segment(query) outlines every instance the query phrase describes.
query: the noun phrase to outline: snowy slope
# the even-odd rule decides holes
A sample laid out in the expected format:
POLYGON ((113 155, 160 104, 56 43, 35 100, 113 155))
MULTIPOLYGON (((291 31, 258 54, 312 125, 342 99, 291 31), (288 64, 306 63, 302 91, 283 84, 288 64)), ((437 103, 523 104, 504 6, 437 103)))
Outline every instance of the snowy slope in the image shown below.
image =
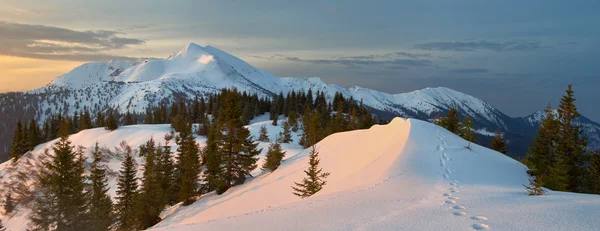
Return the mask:
MULTIPOLYGON (((153 138, 157 144, 164 144, 163 137, 171 131, 169 123, 162 125, 141 125, 123 126, 114 131, 108 131, 102 128, 91 129, 82 131, 69 137, 73 146, 82 146, 86 148, 87 166, 91 163, 90 149, 98 142, 101 148, 107 148, 117 154, 116 156, 107 156, 105 164, 108 168, 109 186, 110 188, 109 193, 114 198, 116 194, 116 185, 118 172, 121 167, 122 156, 115 149, 122 141, 126 141, 133 149, 137 149, 141 145, 153 138)), ((39 164, 39 158, 44 152, 47 149, 51 150, 53 145, 59 140, 57 139, 50 142, 38 145, 35 150, 25 155, 15 163, 8 161, 0 164, 0 195, 5 195, 10 186, 15 184, 17 173, 20 171, 32 176, 37 170, 36 166, 39 164)), ((28 229, 28 223, 27 218, 30 212, 27 206, 19 206, 16 212, 6 216, 0 207, 0 218, 5 226, 11 231, 24 231, 28 229)), ((261 126, 265 125, 268 130, 268 136, 273 140, 283 129, 280 127, 271 125, 272 121, 268 120, 270 115, 266 114, 253 119, 252 124, 247 126, 253 135, 257 138, 261 126)), ((302 151, 302 147, 298 144, 300 132, 293 132, 294 142, 289 144, 282 144, 282 147, 291 155, 302 151)), ((264 151, 259 155, 260 159, 257 163, 260 167, 264 161, 263 159, 269 146, 269 142, 259 142, 259 147, 264 151)), ((138 169, 138 177, 141 177, 143 167, 144 159, 135 155, 138 169)), ((200 147, 204 147, 206 141, 205 137, 197 136, 196 141, 200 147)), ((174 137, 169 143, 174 154, 177 148, 174 137)), ((257 175, 262 172, 258 167, 252 174, 257 175)), ((34 188, 33 181, 27 181, 30 188, 34 188)), ((284 123, 282 119, 280 124, 284 123)))
MULTIPOLYGON (((466 141, 441 128, 429 123, 417 120, 396 118, 388 125, 377 125, 369 129, 334 134, 326 138, 317 145, 323 169, 331 174, 327 179, 327 184, 321 192, 308 199, 300 199, 292 194, 291 185, 304 177, 303 171, 307 166, 308 150, 303 150, 298 144, 284 144, 283 148, 287 151, 283 164, 275 172, 265 173, 258 169, 252 172, 255 177, 219 196, 212 193, 203 196, 195 203, 186 207, 174 206, 163 211, 163 221, 150 230, 464 230, 486 228, 498 230, 591 230, 600 224, 600 220, 594 219, 595 213, 600 207, 600 196, 555 192, 539 197, 527 196, 521 184, 527 182, 526 167, 506 156, 479 146, 474 146, 472 151, 465 149, 466 141)), ((70 137, 74 144, 90 148, 98 140, 102 146, 113 147, 124 139, 133 147, 137 147, 152 137, 162 142, 161 136, 169 132, 169 125, 135 125, 122 127, 111 132, 100 129, 85 130, 70 137)), ((34 171, 27 163, 36 162, 35 158, 54 142, 39 145, 30 155, 13 165, 9 161, 0 165, 0 184, 10 183, 11 175, 17 170, 34 171)), ((29 211, 26 207, 19 207, 17 212, 8 216, 0 215, 9 230, 26 230, 29 211)), ((271 139, 281 131, 281 127, 271 126, 267 114, 253 120, 248 127, 256 137, 261 126, 266 125, 271 139)), ((120 168, 120 156, 114 156, 105 164, 115 173, 120 168)), ((109 174, 111 191, 114 197, 115 174, 109 174)), ((263 148, 262 159, 269 144, 260 142, 259 146, 263 148)), ((197 137, 198 145, 203 146, 205 141, 204 137, 197 137)), ((142 168, 143 160, 137 157, 138 169, 142 168)), ((4 193, 5 187, 1 187, 0 193, 4 193)))
MULTIPOLYGON (((507 137, 513 145, 509 147, 514 156, 524 155, 535 133, 535 125, 520 118, 511 118, 480 99, 444 87, 428 88, 403 94, 391 94, 357 86, 348 88, 326 83, 318 78, 279 78, 272 74, 254 67, 246 62, 217 48, 190 43, 179 51, 164 59, 151 60, 135 63, 113 61, 106 63, 91 63, 85 64, 57 78, 45 87, 27 92, 19 97, 30 103, 21 106, 30 109, 34 112, 16 112, 14 117, 26 114, 22 119, 28 120, 32 117, 42 121, 52 114, 62 113, 71 115, 86 108, 93 114, 111 108, 116 109, 123 113, 127 111, 142 113, 149 107, 184 99, 194 99, 195 97, 218 92, 223 88, 234 88, 264 97, 270 97, 281 92, 285 94, 291 90, 307 92, 310 88, 313 93, 323 90, 330 101, 336 92, 340 92, 346 97, 350 97, 373 109, 374 113, 389 118, 397 116, 430 121, 437 116, 444 115, 451 107, 456 107, 461 115, 471 117, 477 130, 484 131, 479 138, 481 143, 489 143, 489 133, 500 129, 509 135, 507 137)), ((0 120, 0 128, 11 132, 16 125, 16 120, 0 120)), ((6 139, 0 140, 0 150, 7 150, 12 135, 0 135, 6 139)), ((0 94, 0 110, 12 106, 10 101, 2 99, 10 96, 0 94)), ((600 136, 594 135, 590 144, 591 149, 600 148, 600 136)), ((599 134, 592 124, 586 124, 590 130, 587 134, 599 134)))
POLYGON ((318 144, 323 169, 331 174, 325 189, 308 199, 300 199, 293 195, 290 186, 303 178, 303 171, 307 166, 307 150, 288 158, 277 171, 260 175, 243 185, 234 188, 220 196, 209 194, 190 206, 166 211, 164 220, 151 230, 458 230, 481 229, 510 230, 592 230, 600 224, 594 212, 600 209, 600 196, 553 192, 545 196, 535 197, 527 196, 521 184, 527 183, 526 167, 506 156, 479 146, 474 146, 472 151, 465 149, 466 141, 432 124, 416 120, 397 119, 387 126, 375 126, 371 129, 335 134, 326 138, 318 144))

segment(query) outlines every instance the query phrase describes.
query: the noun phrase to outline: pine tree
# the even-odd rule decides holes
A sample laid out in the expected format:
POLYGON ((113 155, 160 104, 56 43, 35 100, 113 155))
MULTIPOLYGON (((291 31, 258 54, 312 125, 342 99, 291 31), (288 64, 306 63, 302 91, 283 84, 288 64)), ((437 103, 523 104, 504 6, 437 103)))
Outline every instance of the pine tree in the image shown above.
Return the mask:
POLYGON ((285 121, 283 124, 283 130, 280 135, 283 144, 284 143, 289 143, 293 141, 292 139, 291 130, 291 126, 289 122, 285 121))
POLYGON ((36 120, 32 119, 31 118, 27 131, 27 139, 28 137, 27 143, 28 145, 27 150, 33 150, 37 145, 41 143, 41 134, 39 126, 36 120))
POLYGON ((564 157, 568 166, 568 181, 567 190, 574 192, 585 192, 586 165, 587 157, 586 153, 587 145, 587 138, 583 136, 583 131, 580 125, 576 125, 575 121, 580 115, 575 104, 574 92, 571 85, 569 85, 565 95, 561 99, 558 111, 560 125, 559 134, 560 138, 558 141, 558 155, 564 157))
POLYGON ((83 164, 85 160, 83 157, 83 149, 74 150, 68 137, 70 130, 67 126, 61 126, 60 139, 52 148, 54 153, 49 161, 43 163, 46 170, 39 174, 38 182, 39 192, 43 193, 35 199, 34 206, 30 219, 37 229, 45 230, 54 227, 58 230, 84 230, 88 227, 85 210, 86 202, 83 164))
POLYGON ((491 149, 504 154, 507 154, 507 146, 500 129, 499 128, 495 135, 490 144, 490 147, 491 149))
POLYGON ((203 182, 201 188, 201 192, 206 193, 210 192, 219 188, 219 192, 222 193, 227 189, 224 178, 222 175, 224 170, 223 169, 223 160, 222 155, 220 151, 219 144, 222 139, 222 135, 221 130, 218 124, 213 125, 209 131, 205 148, 202 151, 202 156, 203 164, 206 169, 204 172, 204 177, 203 182))
POLYGON ((136 124, 136 120, 132 114, 128 111, 127 112, 125 117, 124 124, 125 126, 132 125, 136 124))
POLYGON ((234 90, 225 97, 220 113, 218 131, 220 138, 217 152, 220 156, 224 169, 221 180, 219 180, 221 187, 217 189, 217 193, 222 193, 232 186, 244 183, 247 176, 250 176, 250 172, 256 168, 257 157, 263 149, 257 149, 258 143, 253 142, 248 129, 244 127, 242 111, 241 110, 241 97, 237 90, 234 90))
POLYGON ((113 112, 111 111, 110 111, 106 114, 108 114, 106 118, 105 125, 105 129, 108 130, 112 131, 117 129, 118 127, 118 123, 116 118, 113 112))
POLYGON ((543 186, 542 178, 541 176, 539 177, 533 177, 533 179, 529 179, 529 185, 523 185, 528 192, 530 196, 535 196, 544 195, 546 191, 542 188, 543 186))
POLYGON ((267 152, 265 161, 262 167, 263 172, 264 171, 275 171, 280 165, 286 152, 282 150, 281 145, 279 142, 272 142, 269 147, 269 148, 267 152))
POLYGON ((83 130, 92 128, 91 116, 88 110, 87 109, 82 112, 80 123, 80 129, 83 130))
POLYGON ((184 206, 192 204, 195 200, 193 197, 197 195, 198 185, 198 176, 200 172, 199 148, 192 133, 192 125, 190 122, 183 131, 182 131, 177 139, 177 143, 179 146, 177 150, 178 153, 177 158, 177 175, 176 179, 179 184, 179 200, 183 201, 184 206))
POLYGON ((166 205, 160 181, 160 174, 157 163, 157 150, 153 138, 140 147, 140 153, 145 152, 141 155, 145 157, 145 163, 142 181, 142 184, 137 195, 134 197, 134 204, 137 229, 142 230, 147 229, 161 221, 160 214, 166 205))
POLYGON ((25 137, 25 132, 22 125, 20 119, 17 123, 12 142, 11 147, 10 158, 14 158, 13 160, 20 158, 23 154, 27 152, 26 142, 25 137))
POLYGON ((178 196, 175 192, 173 179, 174 181, 174 166, 171 155, 171 147, 169 144, 169 137, 165 136, 165 142, 164 146, 159 145, 157 149, 157 160, 158 158, 157 168, 159 173, 159 177, 160 187, 163 193, 163 200, 165 204, 171 205, 177 202, 178 196))
POLYGON ((590 162, 590 166, 589 173, 590 175, 588 179, 589 180, 588 184, 589 184, 588 188, 590 193, 600 194, 600 150, 596 150, 590 157, 589 164, 590 162))
POLYGON ((561 191, 566 190, 567 181, 568 179, 567 172, 569 167, 564 157, 558 154, 557 144, 559 140, 559 135, 560 121, 556 120, 553 110, 549 104, 545 110, 546 115, 537 132, 537 136, 534 139, 532 147, 529 148, 529 152, 526 157, 525 162, 529 169, 528 173, 532 176, 543 177, 546 182, 546 187, 553 190, 561 191))
POLYGON ((266 125, 262 125, 259 132, 259 136, 258 140, 264 142, 269 142, 270 140, 268 136, 267 131, 266 125))
POLYGON ((10 192, 9 191, 6 195, 6 200, 5 198, 4 206, 5 214, 7 215, 11 213, 14 211, 15 205, 14 206, 14 201, 10 192))
POLYGON ((109 227, 114 223, 113 206, 112 201, 108 193, 109 188, 108 185, 108 181, 106 171, 106 167, 101 165, 103 161, 103 154, 100 150, 98 142, 97 141, 91 153, 93 157, 93 161, 90 166, 89 186, 88 201, 88 216, 90 220, 90 225, 85 229, 92 231, 100 231, 109 230, 109 227))
POLYGON ((470 143, 476 143, 476 138, 472 122, 469 116, 466 116, 464 120, 459 126, 459 132, 458 134, 464 139, 470 142, 469 145, 470 148, 470 143))
POLYGON ((101 111, 98 111, 98 112, 96 116, 95 127, 105 127, 105 118, 101 111))
POLYGON ((452 107, 453 108, 450 108, 448 113, 446 117, 442 117, 437 120, 436 124, 442 127, 455 134, 459 134, 460 122, 458 116, 458 111, 456 108, 452 107))
POLYGON ((325 179, 329 176, 328 172, 323 173, 321 168, 319 168, 320 159, 318 157, 318 153, 315 146, 313 146, 309 155, 309 168, 303 172, 305 172, 307 176, 301 183, 294 182, 296 186, 292 186, 293 191, 294 190, 293 194, 302 198, 306 198, 311 196, 321 190, 326 183, 325 179))
POLYGON ((125 154, 121 169, 119 173, 117 185, 117 202, 115 207, 118 219, 117 230, 126 231, 134 230, 136 225, 135 216, 134 199, 136 196, 138 188, 138 184, 136 176, 137 173, 135 161, 133 157, 133 152, 130 146, 123 142, 121 145, 122 150, 125 154))

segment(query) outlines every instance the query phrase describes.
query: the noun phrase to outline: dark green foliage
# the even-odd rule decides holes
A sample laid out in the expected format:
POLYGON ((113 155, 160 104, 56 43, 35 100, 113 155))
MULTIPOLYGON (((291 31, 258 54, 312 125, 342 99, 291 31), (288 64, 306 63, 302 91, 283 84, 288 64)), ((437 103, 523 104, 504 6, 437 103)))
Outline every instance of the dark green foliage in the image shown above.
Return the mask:
POLYGON ((440 119, 436 120, 436 124, 442 127, 455 134, 459 134, 460 125, 460 121, 458 115, 458 110, 455 108, 450 108, 448 113, 447 116, 439 118, 440 119))
POLYGON ((100 111, 99 110, 96 116, 95 122, 95 124, 96 122, 95 127, 105 127, 105 118, 102 112, 100 111))
POLYGON ((106 119, 104 125, 105 123, 105 129, 108 130, 112 131, 117 129, 118 127, 118 123, 114 113, 113 114, 112 110, 108 110, 110 111, 107 113, 106 119))
POLYGON ((574 192, 585 192, 585 180, 587 172, 586 165, 587 157, 586 153, 587 143, 587 138, 583 136, 583 131, 580 125, 574 124, 574 120, 581 116, 575 105, 574 91, 572 89, 572 85, 569 85, 565 95, 561 99, 558 110, 559 120, 561 123, 558 143, 557 147, 559 155, 563 157, 569 167, 568 170, 568 181, 567 190, 574 192))
MULTIPOLYGON (((36 230, 46 230, 54 227, 58 230, 85 230, 88 226, 88 219, 86 219, 86 198, 84 190, 85 186, 84 182, 83 149, 74 150, 67 136, 70 131, 60 131, 61 139, 54 145, 53 150, 54 153, 48 161, 43 163, 45 167, 45 171, 41 172, 38 178, 38 185, 40 194, 36 197, 30 218, 36 230)), ((67 130, 65 126, 60 130, 67 130)))
POLYGON ((102 166, 103 158, 103 154, 100 150, 98 142, 96 144, 91 153, 93 157, 93 161, 90 166, 90 170, 88 196, 88 209, 89 225, 85 230, 96 231, 101 231, 108 230, 115 220, 114 217, 112 200, 108 194, 109 187, 107 181, 106 167, 102 166))
POLYGON ((292 139, 291 130, 291 126, 289 122, 285 121, 283 124, 283 130, 280 134, 281 142, 284 143, 289 143, 293 141, 292 139))
POLYGON ((600 150, 596 150, 590 157, 589 177, 588 180, 589 188, 588 192, 598 194, 600 194, 600 150))
POLYGON ((90 113, 88 110, 84 110, 81 114, 80 124, 79 128, 82 130, 88 129, 92 128, 92 122, 90 113))
POLYGON ((169 137, 165 136, 165 142, 164 146, 159 145, 156 150, 157 154, 158 181, 160 182, 160 187, 163 193, 163 200, 165 204, 172 205, 178 201, 178 196, 176 190, 174 179, 174 175, 175 168, 172 160, 171 153, 172 155, 171 148, 169 144, 169 137))
POLYGON ((269 171, 275 171, 280 165, 285 155, 285 151, 283 151, 280 143, 278 142, 272 142, 269 147, 268 151, 267 152, 265 161, 262 167, 262 170, 269 171))
POLYGON ((26 134, 27 140, 27 148, 28 150, 32 150, 39 144, 41 144, 41 132, 38 124, 36 120, 32 119, 29 123, 28 127, 27 128, 27 136, 26 134))
POLYGON ((500 129, 499 128, 495 135, 490 144, 490 147, 491 149, 504 154, 507 154, 507 146, 500 129))
POLYGON ((122 152, 124 153, 124 158, 121 169, 119 173, 117 185, 117 202, 115 207, 118 220, 117 226, 117 230, 127 231, 134 230, 136 225, 135 215, 136 213, 134 205, 134 199, 137 194, 138 188, 136 164, 133 156, 133 152, 130 146, 123 142, 121 145, 122 152))
POLYGON ((23 128, 21 121, 18 121, 17 124, 14 134, 12 143, 11 148, 10 157, 12 158, 16 158, 15 160, 19 158, 28 151, 27 133, 26 132, 23 128))
POLYGON ((325 172, 325 174, 319 166, 320 160, 318 157, 318 153, 315 146, 313 146, 309 155, 309 168, 303 172, 308 176, 300 183, 295 182, 295 186, 291 186, 294 191, 293 194, 302 198, 306 198, 311 196, 321 190, 326 183, 325 178, 329 177, 329 173, 325 172))
POLYGON ((259 136, 258 140, 264 142, 269 142, 270 140, 268 136, 267 131, 266 125, 262 125, 259 132, 259 136))
POLYGON ((158 223, 161 219, 159 215, 166 205, 166 201, 160 179, 159 162, 157 154, 157 149, 153 138, 140 147, 140 155, 145 157, 145 163, 141 186, 134 199, 135 217, 137 229, 142 230, 149 228, 158 223))
POLYGON ((198 185, 198 176, 200 172, 199 148, 192 133, 192 125, 190 122, 183 131, 182 130, 177 139, 178 148, 177 151, 176 179, 179 185, 179 200, 184 202, 183 205, 190 205, 195 201, 194 197, 197 195, 198 185))
POLYGON ((125 126, 137 124, 135 116, 133 115, 128 111, 126 114, 125 118, 124 123, 125 126))

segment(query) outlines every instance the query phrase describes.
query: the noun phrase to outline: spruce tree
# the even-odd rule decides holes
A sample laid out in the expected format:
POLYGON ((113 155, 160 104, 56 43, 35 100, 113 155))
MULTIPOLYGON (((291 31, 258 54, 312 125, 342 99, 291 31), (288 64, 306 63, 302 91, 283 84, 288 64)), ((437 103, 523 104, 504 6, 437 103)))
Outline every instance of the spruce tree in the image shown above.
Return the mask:
POLYGON ((108 130, 112 131, 117 129, 118 127, 118 123, 116 118, 112 110, 108 112, 107 115, 105 123, 105 129, 108 130))
POLYGON ((283 124, 283 130, 280 135, 282 143, 289 143, 293 141, 292 139, 291 130, 291 126, 289 122, 285 121, 283 124))
POLYGON ((61 126, 60 139, 52 148, 54 153, 48 161, 43 163, 46 170, 39 174, 38 183, 39 190, 42 194, 35 198, 34 207, 30 218, 36 229, 45 230, 54 227, 58 230, 84 230, 89 226, 86 217, 86 198, 84 190, 85 186, 84 180, 84 166, 83 149, 74 150, 68 137, 70 130, 67 126, 61 126))
POLYGON ((201 192, 206 193, 214 190, 219 189, 219 193, 223 193, 227 188, 223 175, 223 160, 222 155, 220 151, 219 144, 222 139, 221 129, 218 124, 212 125, 209 131, 205 148, 202 151, 202 156, 203 164, 206 169, 204 172, 204 177, 203 182, 201 186, 201 192))
POLYGON ((145 162, 142 183, 138 193, 134 199, 134 204, 137 229, 142 230, 146 229, 161 221, 160 214, 166 205, 160 181, 160 173, 158 168, 157 151, 153 138, 140 147, 140 153, 145 152, 141 155, 145 157, 145 162))
POLYGON ((176 178, 179 185, 179 200, 182 201, 184 206, 192 204, 195 200, 193 197, 197 195, 198 185, 198 176, 200 172, 199 148, 192 133, 192 124, 188 123, 185 129, 181 131, 177 139, 178 148, 176 178))
POLYGON ((470 148, 470 143, 476 143, 475 139, 476 139, 475 133, 474 131, 472 122, 469 116, 466 116, 464 120, 459 126, 459 132, 458 134, 464 139, 470 142, 469 145, 470 148))
POLYGON ((20 158, 23 154, 27 152, 25 132, 22 125, 20 119, 17 123, 12 142, 11 147, 10 158, 15 158, 14 160, 20 158))
POLYGON ((113 206, 112 201, 108 193, 109 188, 108 185, 108 181, 106 171, 106 167, 102 166, 103 158, 103 154, 100 150, 98 142, 97 141, 91 153, 93 158, 93 161, 90 166, 88 201, 88 216, 90 220, 90 223, 86 230, 95 231, 100 231, 109 230, 109 227, 114 223, 113 206))
POLYGON ((540 176, 538 177, 533 177, 533 179, 529 179, 529 185, 523 185, 528 192, 530 196, 537 196, 544 195, 546 191, 542 188, 544 186, 542 181, 542 177, 540 176))
POLYGON ((281 144, 278 142, 272 142, 269 147, 268 151, 267 152, 265 161, 261 169, 264 171, 275 171, 280 165, 284 157, 286 152, 282 150, 281 144))
POLYGON ((259 132, 259 136, 258 140, 264 142, 269 142, 270 140, 268 136, 267 131, 266 125, 262 125, 259 132))
POLYGON ((125 155, 118 178, 116 195, 117 202, 115 207, 118 220, 117 226, 117 230, 126 231, 134 230, 136 226, 134 202, 138 188, 136 164, 133 156, 133 152, 130 146, 126 145, 125 143, 121 143, 121 148, 125 155))
POLYGON ((446 117, 442 117, 437 120, 436 124, 443 127, 449 131, 455 134, 459 134, 460 122, 459 118, 458 117, 458 111, 456 108, 452 107, 453 108, 450 108, 446 117))
POLYGON ((320 160, 318 157, 318 153, 313 145, 309 155, 309 168, 303 172, 308 176, 300 183, 295 182, 295 186, 291 186, 294 191, 293 194, 302 198, 306 198, 311 196, 321 190, 326 183, 325 179, 331 174, 327 172, 323 172, 322 173, 323 169, 319 167, 320 160))
POLYGON ((216 133, 222 133, 217 153, 219 153, 224 169, 223 178, 219 181, 225 183, 216 192, 221 193, 225 191, 231 186, 241 184, 245 182, 247 176, 250 176, 250 172, 257 167, 256 165, 257 157, 263 149, 257 149, 258 143, 253 142, 248 129, 244 127, 242 111, 241 110, 241 96, 235 89, 225 97, 220 113, 219 122, 221 130, 216 133))
POLYGON ((88 110, 87 109, 82 112, 80 123, 80 129, 83 130, 92 128, 91 116, 88 110))
POLYGON ((501 153, 506 154, 508 153, 507 148, 507 146, 500 129, 497 129, 499 130, 495 133, 495 137, 492 140, 490 144, 490 147, 491 149, 501 153))
POLYGON ((566 190, 567 182, 568 178, 567 173, 569 167, 564 157, 558 154, 557 144, 560 138, 559 135, 560 121, 556 120, 553 110, 549 104, 545 110, 545 118, 542 122, 537 132, 537 136, 534 138, 533 145, 529 148, 529 152, 526 157, 525 162, 529 169, 528 173, 532 176, 543 177, 545 181, 545 186, 550 189, 560 191, 566 190))
POLYGON ((128 111, 127 112, 125 117, 124 124, 125 126, 132 125, 136 124, 136 120, 134 116, 128 111))
POLYGON ((568 166, 568 181, 567 190, 574 192, 585 192, 586 165, 587 157, 586 151, 587 147, 587 138, 583 136, 583 131, 580 125, 576 125, 575 121, 580 115, 575 104, 574 92, 571 85, 569 85, 565 95, 561 99, 558 111, 560 126, 560 138, 558 141, 558 155, 564 157, 568 166))
POLYGON ((36 120, 32 119, 31 118, 29 125, 27 129, 27 139, 28 137, 27 143, 28 145, 27 150, 33 150, 37 145, 41 143, 41 134, 39 126, 36 120))
POLYGON ((165 136, 165 142, 164 146, 159 145, 157 149, 157 157, 158 161, 157 165, 159 176, 160 187, 163 193, 163 200, 165 204, 171 205, 177 202, 178 196, 174 187, 174 176, 173 178, 174 170, 174 166, 171 155, 171 147, 169 144, 169 140, 167 136, 165 136))
POLYGON ((100 127, 105 127, 105 118, 102 112, 100 111, 98 111, 96 116, 95 127, 99 128, 100 127))

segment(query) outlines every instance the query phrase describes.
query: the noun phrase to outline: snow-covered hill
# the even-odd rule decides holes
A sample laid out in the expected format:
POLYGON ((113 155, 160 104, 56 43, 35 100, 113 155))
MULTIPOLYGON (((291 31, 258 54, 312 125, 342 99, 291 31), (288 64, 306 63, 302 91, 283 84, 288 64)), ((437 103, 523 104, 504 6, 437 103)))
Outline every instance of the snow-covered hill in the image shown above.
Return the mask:
MULTIPOLYGON (((515 230, 592 230, 600 225, 595 213, 600 207, 600 196, 555 192, 550 192, 544 196, 534 197, 528 196, 521 184, 527 183, 526 166, 504 155, 480 146, 473 146, 472 150, 465 149, 467 142, 442 128, 421 120, 396 118, 388 125, 377 125, 369 129, 333 134, 317 144, 322 168, 331 174, 327 179, 327 184, 322 191, 307 199, 301 199, 293 195, 291 185, 304 177, 303 171, 308 165, 308 151, 295 144, 287 144, 282 147, 287 151, 284 163, 274 172, 270 173, 254 170, 252 178, 242 185, 234 187, 222 195, 208 194, 203 196, 195 203, 186 207, 174 206, 163 211, 163 220, 151 230, 468 230, 472 229, 515 230)), ((114 147, 123 139, 135 148, 153 136, 157 140, 169 131, 168 125, 137 125, 123 127, 111 132, 100 129, 85 130, 70 137, 74 145, 90 147, 98 140, 102 146, 114 147)), ((0 165, 1 183, 8 182, 14 172, 18 170, 32 171, 30 165, 53 141, 39 146, 29 155, 13 165, 9 162, 0 165)), ((28 209, 19 206, 18 212, 9 216, 0 215, 10 230, 26 230, 28 209)), ((271 125, 266 115, 252 121, 249 128, 256 137, 260 126, 267 125, 271 138, 282 129, 271 125)), ((116 155, 106 163, 113 173, 120 167, 120 156, 116 155)), ((114 194, 115 175, 111 174, 111 194, 114 194)), ((203 147, 205 139, 197 136, 197 142, 203 147)), ((144 160, 137 158, 140 170, 144 160)), ((266 147, 269 143, 260 143, 260 147, 266 147)))
MULTIPOLYGON (((330 101, 338 91, 346 97, 350 97, 373 109, 374 113, 389 118, 399 116, 430 121, 437 116, 443 115, 452 107, 456 107, 463 116, 469 116, 473 119, 481 143, 488 143, 495 131, 501 129, 514 145, 509 146, 514 156, 523 156, 535 132, 535 125, 521 118, 511 118, 484 101, 475 97, 443 87, 429 88, 401 94, 390 94, 356 86, 348 88, 326 83, 318 78, 279 78, 272 74, 254 67, 240 59, 217 48, 190 43, 178 52, 164 59, 129 62, 112 61, 105 63, 91 63, 85 64, 57 78, 45 87, 19 95, 22 101, 30 102, 20 106, 34 112, 20 112, 18 107, 11 115, 1 116, 12 119, 0 121, 0 130, 7 130, 0 135, 0 153, 7 151, 12 134, 6 134, 14 129, 17 119, 28 119, 34 117, 42 121, 51 114, 62 113, 71 115, 86 108, 93 113, 111 108, 124 112, 128 111, 133 112, 144 113, 146 108, 183 99, 192 99, 199 96, 217 92, 223 88, 235 88, 264 97, 270 97, 281 92, 285 94, 290 91, 324 91, 330 101)), ((9 97, 0 94, 0 107, 3 114, 6 108, 13 107, 15 96, 11 96, 11 100, 2 100, 9 97)), ((600 148, 600 137, 595 136, 590 144, 592 148, 600 148)))

